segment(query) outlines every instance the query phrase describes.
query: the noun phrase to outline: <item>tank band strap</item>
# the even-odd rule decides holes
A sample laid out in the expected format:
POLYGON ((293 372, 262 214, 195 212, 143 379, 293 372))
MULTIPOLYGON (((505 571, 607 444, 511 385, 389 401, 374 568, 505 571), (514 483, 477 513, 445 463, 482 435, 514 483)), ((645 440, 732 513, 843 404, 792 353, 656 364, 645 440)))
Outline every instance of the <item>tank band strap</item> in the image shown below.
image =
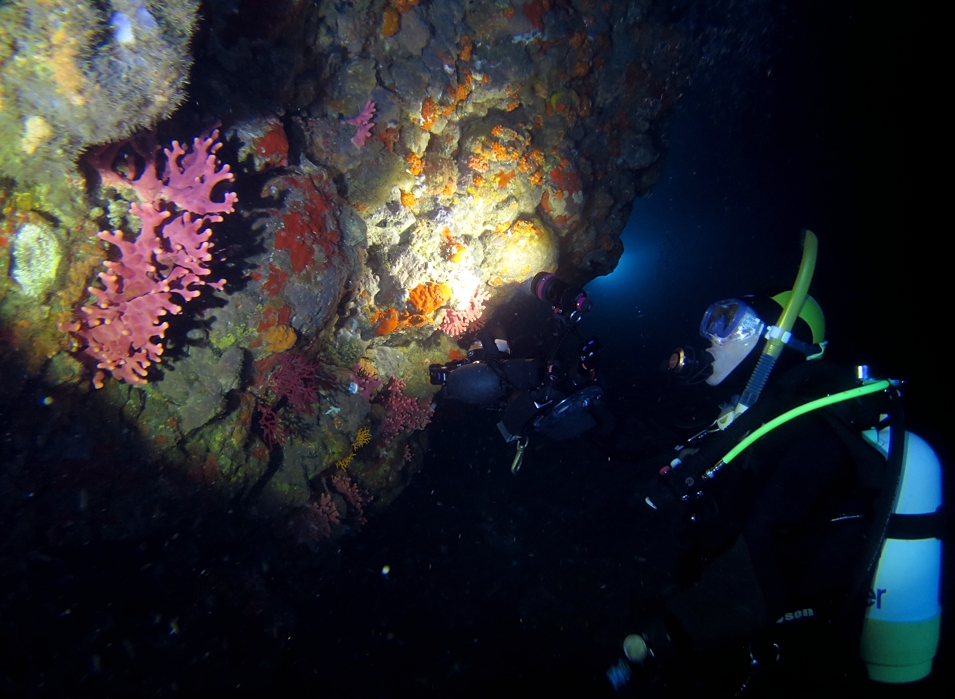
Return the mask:
POLYGON ((944 526, 942 506, 939 506, 934 512, 918 514, 901 514, 893 513, 890 517, 886 534, 886 538, 901 540, 915 540, 939 538, 943 538, 943 530, 944 526))

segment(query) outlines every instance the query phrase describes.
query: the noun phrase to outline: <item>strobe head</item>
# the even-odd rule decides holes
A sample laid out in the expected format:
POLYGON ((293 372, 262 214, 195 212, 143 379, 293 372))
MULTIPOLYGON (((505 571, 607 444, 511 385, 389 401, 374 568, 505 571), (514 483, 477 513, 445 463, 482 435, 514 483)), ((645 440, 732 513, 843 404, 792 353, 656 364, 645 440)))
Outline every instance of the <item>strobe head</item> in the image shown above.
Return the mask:
POLYGON ((532 282, 532 290, 539 299, 551 305, 554 312, 576 321, 592 308, 592 304, 582 288, 568 284, 552 273, 542 271, 535 276, 532 282))

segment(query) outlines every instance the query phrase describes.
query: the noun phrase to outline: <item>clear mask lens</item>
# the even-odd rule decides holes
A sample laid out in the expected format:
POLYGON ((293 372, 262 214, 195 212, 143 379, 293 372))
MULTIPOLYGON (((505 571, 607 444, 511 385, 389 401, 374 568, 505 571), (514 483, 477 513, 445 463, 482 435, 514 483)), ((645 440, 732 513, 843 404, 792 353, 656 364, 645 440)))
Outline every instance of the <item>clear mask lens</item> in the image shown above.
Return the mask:
POLYGON ((730 299, 713 304, 707 310, 701 323, 700 332, 701 336, 716 343, 721 344, 733 340, 745 340, 764 331, 765 325, 753 309, 743 302, 736 299, 730 299))

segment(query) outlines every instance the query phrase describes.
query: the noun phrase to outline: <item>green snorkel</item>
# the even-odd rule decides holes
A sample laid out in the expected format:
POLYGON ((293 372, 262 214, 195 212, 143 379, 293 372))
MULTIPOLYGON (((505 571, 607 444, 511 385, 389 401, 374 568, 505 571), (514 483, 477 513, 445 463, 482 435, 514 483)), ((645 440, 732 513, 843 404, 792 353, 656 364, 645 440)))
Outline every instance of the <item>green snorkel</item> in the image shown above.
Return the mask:
MULTIPOLYGON (((750 408, 758 399, 780 354, 791 335, 791 331, 803 307, 813 275, 817 254, 818 242, 814 233, 806 229, 803 233, 803 254, 798 273, 792 292, 776 324, 767 330, 765 347, 740 399, 732 413, 734 419, 750 408)), ((731 420, 720 427, 724 430, 731 420)))

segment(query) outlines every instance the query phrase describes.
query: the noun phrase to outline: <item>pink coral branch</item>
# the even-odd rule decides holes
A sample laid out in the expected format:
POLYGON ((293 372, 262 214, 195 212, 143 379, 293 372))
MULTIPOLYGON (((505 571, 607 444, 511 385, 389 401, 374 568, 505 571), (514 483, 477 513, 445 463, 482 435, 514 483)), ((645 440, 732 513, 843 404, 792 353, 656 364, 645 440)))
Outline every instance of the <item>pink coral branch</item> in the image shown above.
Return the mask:
POLYGON ((405 381, 392 376, 379 394, 380 400, 386 411, 386 416, 381 426, 380 437, 386 443, 392 441, 398 434, 407 429, 414 431, 422 429, 429 424, 434 409, 429 402, 422 399, 416 399, 404 394, 405 381))
POLYGON ((479 329, 482 324, 481 318, 485 309, 485 304, 490 295, 482 288, 478 288, 463 310, 459 310, 451 308, 447 309, 438 329, 454 337, 462 335, 469 330, 479 329))
POLYGON ((269 449, 274 448, 276 444, 284 444, 288 435, 288 431, 272 407, 264 404, 258 404, 259 420, 259 425, 262 430, 263 439, 269 449))
POLYGON ((302 415, 311 414, 314 406, 318 401, 319 390, 316 381, 316 373, 319 367, 300 353, 296 352, 284 354, 278 367, 269 379, 269 387, 279 399, 285 396, 290 407, 297 413, 302 415))
POLYGON ((327 493, 322 493, 318 502, 311 501, 309 505, 310 513, 310 525, 321 538, 326 538, 331 536, 334 526, 340 524, 340 518, 338 510, 331 498, 327 493))
POLYGON ((187 152, 178 141, 173 141, 170 149, 161 149, 166 157, 162 175, 157 174, 159 147, 149 152, 136 140, 130 139, 117 144, 110 144, 90 153, 87 159, 97 169, 104 185, 131 188, 142 202, 156 202, 164 200, 173 204, 180 209, 200 215, 233 212, 238 195, 227 191, 222 202, 212 201, 212 191, 219 182, 235 180, 228 164, 223 164, 219 169, 216 154, 221 147, 217 128, 206 137, 195 137, 192 150, 187 152), (113 163, 118 153, 125 147, 130 147, 144 159, 143 169, 138 176, 128 178, 113 170, 113 163))
POLYGON ((215 130, 206 138, 196 137, 193 141, 193 149, 188 152, 176 141, 172 141, 172 148, 164 150, 167 160, 165 171, 165 180, 158 196, 172 202, 181 209, 200 215, 215 213, 232 213, 238 196, 233 192, 226 192, 222 202, 212 201, 212 191, 219 182, 232 181, 234 177, 228 164, 224 164, 220 169, 216 169, 217 163, 216 154, 223 144, 216 140, 219 132, 215 130))
POLYGON ((215 130, 208 138, 195 138, 193 151, 186 153, 176 141, 168 151, 164 179, 156 178, 154 161, 149 161, 138 179, 126 182, 144 201, 140 204, 132 204, 130 212, 142 221, 142 230, 132 242, 119 231, 102 231, 97 236, 119 249, 118 259, 104 261, 106 271, 98 274, 103 288, 89 287, 95 305, 80 308, 75 321, 62 328, 74 334, 84 345, 84 353, 96 362, 95 387, 102 387, 106 370, 117 379, 133 384, 144 384, 149 365, 160 361, 163 349, 161 342, 169 323, 159 321, 166 314, 178 314, 182 308, 171 299, 173 293, 187 301, 199 295, 204 285, 222 290, 225 280, 206 281, 213 243, 207 224, 221 221, 220 213, 232 212, 237 196, 227 191, 223 202, 212 201, 212 190, 218 182, 234 179, 227 164, 218 169, 215 153, 220 147, 215 130), (172 211, 160 207, 161 199, 173 204, 180 210, 172 211))
POLYGON ((331 537, 335 529, 340 523, 340 515, 330 495, 323 492, 317 501, 313 499, 304 507, 297 509, 286 522, 283 528, 279 533, 291 536, 297 544, 306 545, 311 551, 316 551, 323 540, 331 537))
POLYGON ((351 380, 357 387, 357 393, 367 400, 370 401, 373 394, 383 383, 375 376, 362 375, 359 363, 355 364, 351 371, 351 380))
POLYGON ((341 494, 348 506, 348 515, 355 523, 356 528, 359 528, 367 522, 364 516, 364 505, 372 500, 372 495, 363 495, 357 485, 348 476, 342 475, 332 475, 331 480, 332 484, 336 491, 341 494))
POLYGON ((356 133, 351 140, 356 147, 362 147, 370 136, 371 130, 374 125, 372 118, 375 112, 375 102, 368 100, 359 114, 345 121, 349 124, 357 127, 356 133))

